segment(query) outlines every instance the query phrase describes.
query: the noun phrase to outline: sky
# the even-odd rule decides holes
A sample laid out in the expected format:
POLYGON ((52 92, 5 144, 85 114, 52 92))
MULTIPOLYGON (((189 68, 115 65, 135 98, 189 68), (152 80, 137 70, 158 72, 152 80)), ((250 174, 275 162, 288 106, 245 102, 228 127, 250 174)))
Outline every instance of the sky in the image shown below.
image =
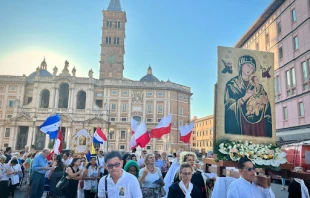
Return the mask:
MULTIPOLYGON (((214 85, 217 80, 217 46, 224 46, 233 47, 266 8, 272 0, 144 0, 120 0, 122 9, 127 14, 124 67, 124 77, 134 80, 138 80, 146 74, 148 66, 152 65, 153 73, 159 80, 170 81, 190 87, 193 94, 191 102, 191 116, 203 117, 213 114, 214 85)), ((58 66, 58 71, 63 70, 65 59, 70 62, 69 71, 75 66, 78 77, 87 77, 89 69, 93 69, 95 78, 99 78, 99 63, 100 47, 102 34, 101 30, 103 17, 102 11, 107 9, 110 0, 0 0, 0 75, 28 75, 35 71, 45 56, 47 64, 47 68, 51 73, 54 66, 58 66)))

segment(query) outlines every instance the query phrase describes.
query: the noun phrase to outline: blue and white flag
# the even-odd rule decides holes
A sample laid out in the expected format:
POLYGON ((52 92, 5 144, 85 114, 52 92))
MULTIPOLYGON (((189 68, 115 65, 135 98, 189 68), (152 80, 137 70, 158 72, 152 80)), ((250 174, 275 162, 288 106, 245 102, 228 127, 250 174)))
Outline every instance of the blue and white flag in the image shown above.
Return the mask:
POLYGON ((45 122, 40 126, 40 130, 45 133, 49 135, 50 137, 50 139, 55 139, 57 138, 58 130, 60 123, 60 115, 58 114, 54 115, 56 116, 51 116, 47 118, 45 122))

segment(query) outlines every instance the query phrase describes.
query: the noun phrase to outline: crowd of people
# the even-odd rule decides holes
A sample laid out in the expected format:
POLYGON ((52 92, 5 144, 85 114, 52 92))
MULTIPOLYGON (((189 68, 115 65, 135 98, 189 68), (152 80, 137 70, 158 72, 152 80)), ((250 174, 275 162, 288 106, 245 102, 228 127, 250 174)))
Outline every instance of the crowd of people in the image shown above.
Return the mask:
MULTIPOLYGON (((223 189, 213 189, 216 179, 216 175, 211 173, 205 173, 197 162, 197 156, 194 152, 181 151, 175 152, 173 161, 169 161, 166 152, 160 153, 156 151, 149 153, 144 149, 139 157, 135 152, 122 154, 118 151, 113 151, 105 153, 97 148, 96 155, 88 156, 75 154, 73 151, 59 155, 55 154, 51 155, 51 151, 47 149, 40 151, 29 151, 29 147, 26 146, 24 150, 13 154, 11 148, 7 147, 5 151, 0 154, 0 197, 6 198, 10 197, 14 198, 15 192, 17 188, 25 193, 25 197, 36 198, 41 198, 44 193, 46 197, 59 198, 63 197, 68 198, 111 198, 118 197, 122 198, 126 197, 137 198, 159 198, 163 197, 174 198, 178 197, 183 198, 208 198, 213 196, 217 193, 212 191, 226 191, 223 189), (68 182, 66 186, 61 189, 57 187, 62 178, 66 178, 68 182), (50 160, 47 159, 51 156, 50 160)), ((241 177, 233 181, 227 189, 227 198, 248 197, 275 197, 270 187, 266 186, 258 186, 254 181, 256 172, 253 163, 248 158, 241 158, 238 165, 239 172, 241 177)), ((298 190, 296 186, 301 186, 301 190, 299 194, 293 191, 291 186, 289 192, 289 196, 296 195, 310 195, 304 185, 303 181, 295 179, 292 182, 292 186, 298 190)))

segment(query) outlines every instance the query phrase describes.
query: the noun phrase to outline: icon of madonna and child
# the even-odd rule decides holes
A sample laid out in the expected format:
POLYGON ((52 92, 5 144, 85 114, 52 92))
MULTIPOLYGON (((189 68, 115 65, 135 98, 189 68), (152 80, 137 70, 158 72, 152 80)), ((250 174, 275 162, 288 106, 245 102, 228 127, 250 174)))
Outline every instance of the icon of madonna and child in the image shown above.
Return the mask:
POLYGON ((257 67, 256 60, 251 56, 245 55, 238 58, 238 76, 233 77, 226 83, 224 100, 225 114, 225 133, 230 134, 243 135, 261 137, 272 137, 272 123, 271 108, 267 93, 260 81, 259 76, 255 74, 257 67))

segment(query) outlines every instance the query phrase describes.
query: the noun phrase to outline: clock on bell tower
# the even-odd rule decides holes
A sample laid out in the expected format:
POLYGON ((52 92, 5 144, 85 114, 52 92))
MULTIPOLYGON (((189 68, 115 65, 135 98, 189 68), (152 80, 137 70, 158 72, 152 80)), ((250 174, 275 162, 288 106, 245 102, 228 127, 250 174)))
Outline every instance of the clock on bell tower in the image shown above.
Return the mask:
POLYGON ((124 47, 125 33, 125 23, 127 22, 126 17, 126 12, 122 11, 120 4, 120 0, 110 0, 109 6, 108 6, 107 10, 103 10, 103 15, 102 38, 101 46, 100 63, 100 75, 99 79, 106 79, 108 78, 119 79, 123 78, 124 62, 124 57, 125 51, 124 47))

